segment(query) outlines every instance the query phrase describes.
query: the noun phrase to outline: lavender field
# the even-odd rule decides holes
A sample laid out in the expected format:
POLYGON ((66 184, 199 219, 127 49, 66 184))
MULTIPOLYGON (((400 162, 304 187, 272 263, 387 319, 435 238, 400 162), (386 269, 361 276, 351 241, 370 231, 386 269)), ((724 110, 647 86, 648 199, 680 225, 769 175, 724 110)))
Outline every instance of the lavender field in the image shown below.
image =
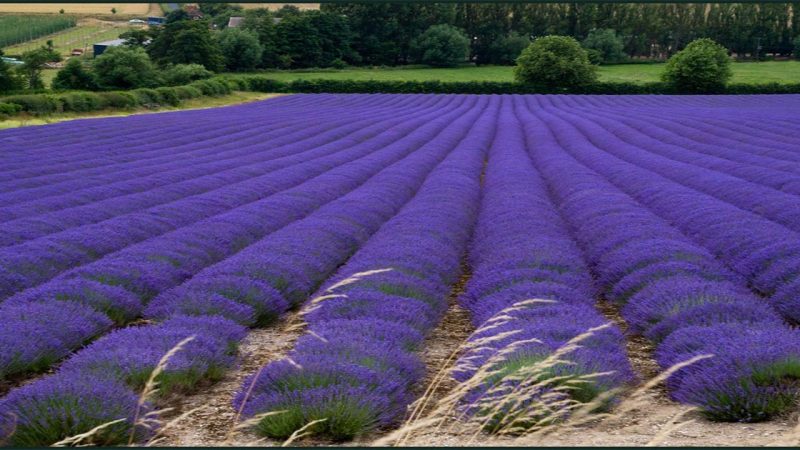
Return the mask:
POLYGON ((327 442, 384 434, 403 425, 439 368, 422 357, 434 333, 457 310, 468 318, 460 348, 443 376, 450 378, 454 416, 478 423, 488 433, 518 433, 565 419, 584 403, 609 412, 651 376, 629 354, 636 345, 661 370, 701 355, 666 379, 666 396, 674 403, 698 407, 705 421, 762 422, 796 411, 800 393, 800 213, 800 96, 569 96, 321 95, 288 96, 235 107, 71 122, 0 131, 0 445, 49 445, 97 428, 77 444, 136 444, 164 437, 163 425, 182 411, 160 411, 208 394, 223 380, 235 380, 235 392, 225 394, 226 417, 258 437, 285 440, 301 429, 327 442), (280 327, 294 331, 287 351, 273 351, 263 339, 264 365, 238 346, 259 330, 280 327), (578 337, 580 344, 554 362, 566 344, 578 337))

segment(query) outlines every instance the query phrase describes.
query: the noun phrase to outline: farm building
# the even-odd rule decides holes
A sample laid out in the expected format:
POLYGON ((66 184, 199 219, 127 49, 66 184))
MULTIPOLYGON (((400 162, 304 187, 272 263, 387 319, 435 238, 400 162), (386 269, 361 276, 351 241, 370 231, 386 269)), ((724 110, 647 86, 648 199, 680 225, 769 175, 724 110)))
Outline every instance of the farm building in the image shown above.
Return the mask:
POLYGON ((112 40, 102 42, 93 44, 93 51, 94 57, 97 57, 104 53, 109 47, 114 47, 123 45, 125 43, 125 39, 116 39, 112 40))
POLYGON ((152 26, 157 26, 164 25, 166 21, 166 17, 148 17, 147 20, 147 25, 152 26))
POLYGON ((245 17, 237 17, 233 16, 235 17, 230 17, 227 27, 230 28, 236 28, 240 27, 243 22, 244 18, 245 17))

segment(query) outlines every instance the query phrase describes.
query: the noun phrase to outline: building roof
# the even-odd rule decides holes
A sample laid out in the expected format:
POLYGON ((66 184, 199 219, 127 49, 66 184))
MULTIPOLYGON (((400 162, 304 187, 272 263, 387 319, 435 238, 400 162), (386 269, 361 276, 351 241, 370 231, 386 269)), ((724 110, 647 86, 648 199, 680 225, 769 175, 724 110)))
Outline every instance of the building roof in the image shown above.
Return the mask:
POLYGON ((124 39, 115 39, 113 40, 112 40, 96 43, 93 45, 114 46, 118 46, 122 45, 127 41, 124 39))
POLYGON ((235 28, 239 27, 242 23, 244 19, 244 17, 230 17, 228 24, 228 28, 235 28))

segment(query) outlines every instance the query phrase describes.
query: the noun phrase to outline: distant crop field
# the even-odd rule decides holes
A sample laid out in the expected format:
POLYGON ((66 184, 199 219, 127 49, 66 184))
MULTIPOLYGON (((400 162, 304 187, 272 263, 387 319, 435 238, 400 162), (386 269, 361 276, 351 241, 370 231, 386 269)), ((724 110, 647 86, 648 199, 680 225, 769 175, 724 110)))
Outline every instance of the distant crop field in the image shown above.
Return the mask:
POLYGON ((46 13, 57 14, 62 9, 68 14, 111 14, 112 8, 116 8, 117 14, 124 15, 146 15, 150 9, 150 4, 146 3, 0 3, 0 12, 17 13, 46 13))
POLYGON ((77 21, 74 17, 68 16, 48 16, 50 17, 35 16, 7 15, 9 16, 0 16, 0 48, 38 38, 38 37, 58 32, 76 26, 77 21))

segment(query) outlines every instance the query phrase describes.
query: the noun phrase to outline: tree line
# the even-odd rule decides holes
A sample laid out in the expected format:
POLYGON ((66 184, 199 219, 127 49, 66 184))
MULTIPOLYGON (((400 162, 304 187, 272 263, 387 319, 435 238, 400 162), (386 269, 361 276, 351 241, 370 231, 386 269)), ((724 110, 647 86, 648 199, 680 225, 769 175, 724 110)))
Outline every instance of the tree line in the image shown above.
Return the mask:
MULTIPOLYGON (((582 42, 600 39, 603 45, 619 46, 618 57, 665 60, 697 38, 711 38, 739 57, 789 56, 800 43, 800 2, 774 4, 728 4, 708 3, 686 4, 632 4, 622 3, 492 4, 380 3, 322 4, 319 11, 302 11, 290 5, 274 12, 263 9, 245 10, 230 4, 199 4, 212 28, 224 31, 231 16, 244 16, 244 21, 221 51, 225 53, 233 48, 254 48, 243 61, 228 61, 227 70, 261 68, 294 69, 316 67, 373 66, 427 63, 425 54, 448 45, 457 47, 456 55, 466 45, 465 58, 478 64, 513 64, 521 51, 537 37, 548 35, 570 36, 582 42), (439 27, 437 38, 423 35, 433 27, 439 27), (606 42, 612 38, 620 44, 606 42)), ((163 59, 166 51, 159 48, 158 33, 153 41, 155 48, 147 51, 156 59, 163 59)), ((176 37, 169 24, 159 32, 164 37, 176 37)), ((184 18, 178 10, 168 20, 171 24, 184 18)), ((171 62, 180 63, 184 58, 174 52, 171 62)), ((219 67, 226 66, 218 59, 219 67)))
POLYGON ((690 42, 699 38, 711 38, 738 56, 752 57, 770 54, 786 56, 792 53, 800 33, 800 3, 790 3, 748 4, 708 3, 686 4, 629 4, 625 3, 489 4, 464 3, 460 4, 386 3, 322 4, 320 10, 304 12, 288 7, 276 13, 253 11, 237 12, 233 6, 215 6, 215 16, 245 15, 247 28, 257 30, 267 53, 278 57, 264 61, 265 67, 330 66, 337 59, 351 65, 398 65, 418 62, 421 56, 415 43, 419 36, 432 26, 446 24, 461 29, 470 40, 470 59, 479 64, 514 64, 509 55, 518 49, 520 41, 547 35, 565 35, 583 42, 594 29, 613 29, 622 41, 624 53, 630 57, 665 59, 682 49, 690 42))

